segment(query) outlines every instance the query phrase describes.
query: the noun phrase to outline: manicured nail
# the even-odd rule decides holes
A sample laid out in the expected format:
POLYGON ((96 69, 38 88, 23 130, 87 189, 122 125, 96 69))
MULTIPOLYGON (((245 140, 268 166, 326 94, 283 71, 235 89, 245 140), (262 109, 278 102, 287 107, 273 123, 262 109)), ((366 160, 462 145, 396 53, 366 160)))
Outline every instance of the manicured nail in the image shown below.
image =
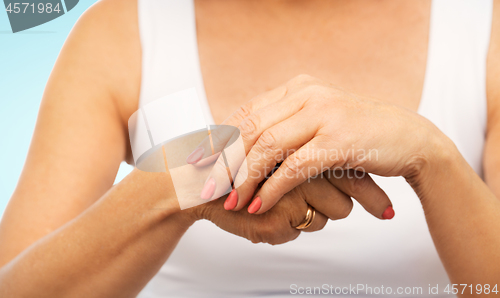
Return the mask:
POLYGON ((393 206, 388 206, 384 212, 383 211, 382 218, 385 219, 392 219, 394 217, 395 213, 392 207, 393 206))
POLYGON ((253 201, 249 206, 248 208, 248 212, 252 214, 256 212, 260 209, 262 203, 260 197, 256 197, 253 201))
POLYGON ((237 204, 238 200, 238 195, 236 189, 233 189, 230 193, 225 202, 224 205, 225 210, 231 210, 235 208, 237 204))
POLYGON ((216 185, 215 180, 214 178, 210 178, 205 184, 201 192, 201 198, 205 200, 209 200, 213 195, 215 191, 216 185))
POLYGON ((196 163, 201 160, 204 154, 204 148, 202 147, 198 147, 186 158, 186 162, 189 164, 193 164, 196 163))

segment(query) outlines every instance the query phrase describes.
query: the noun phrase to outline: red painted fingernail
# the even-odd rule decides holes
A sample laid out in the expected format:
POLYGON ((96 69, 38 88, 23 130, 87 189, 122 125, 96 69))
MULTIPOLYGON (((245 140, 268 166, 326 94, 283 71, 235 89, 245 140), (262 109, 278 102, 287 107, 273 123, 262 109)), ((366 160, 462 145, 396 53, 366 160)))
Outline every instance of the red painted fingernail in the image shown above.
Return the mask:
POLYGON ((204 148, 202 147, 198 147, 186 158, 186 162, 189 164, 193 164, 196 163, 201 160, 204 154, 204 148))
POLYGON ((249 206, 248 208, 248 212, 252 214, 256 212, 260 209, 262 203, 260 197, 256 197, 253 201, 249 206))
POLYGON ((224 205, 225 210, 231 210, 235 208, 237 204, 238 200, 238 195, 236 189, 233 189, 230 193, 225 202, 224 205))
POLYGON ((200 195, 201 199, 208 200, 212 197, 215 191, 216 186, 215 179, 213 178, 209 178, 211 179, 208 179, 203 188, 200 195))
POLYGON ((392 219, 394 217, 395 213, 395 212, 392 207, 393 206, 388 206, 384 212, 383 211, 382 218, 385 219, 392 219))

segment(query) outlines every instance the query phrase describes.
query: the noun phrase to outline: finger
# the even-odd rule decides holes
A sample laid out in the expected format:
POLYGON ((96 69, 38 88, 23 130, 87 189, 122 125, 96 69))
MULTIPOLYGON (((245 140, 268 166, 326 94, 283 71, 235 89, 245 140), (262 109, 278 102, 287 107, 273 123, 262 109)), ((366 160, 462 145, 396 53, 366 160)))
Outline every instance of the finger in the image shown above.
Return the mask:
MULTIPOLYGON (((315 215, 313 221, 310 226, 305 229, 300 230, 306 232, 314 232, 322 230, 326 225, 328 221, 328 217, 320 212, 316 210, 315 211, 315 215)), ((305 214, 304 212, 303 217, 305 220, 306 213, 305 214)), ((307 212, 307 208, 306 207, 305 212, 307 212)))
MULTIPOLYGON (((295 228, 303 223, 305 219, 306 215, 308 211, 308 204, 305 200, 303 195, 299 192, 291 191, 283 196, 282 200, 272 209, 268 212, 259 216, 277 216, 274 211, 278 208, 283 209, 290 213, 290 227, 295 230, 307 232, 314 232, 323 229, 326 224, 329 218, 323 214, 319 211, 315 209, 315 215, 313 220, 309 227, 305 229, 299 230, 295 228)), ((251 217, 254 216, 242 211, 251 217)), ((324 181, 328 184, 330 182, 324 181)))
POLYGON ((293 189, 290 193, 295 192, 304 199, 307 203, 332 220, 338 220, 347 217, 350 213, 353 207, 353 203, 350 197, 335 187, 325 178, 318 176, 319 177, 312 178, 293 189))
MULTIPOLYGON (((285 98, 261 109, 256 111, 241 122, 237 129, 232 126, 224 125, 219 126, 211 133, 209 137, 212 153, 221 151, 228 147, 232 140, 237 140, 242 142, 244 149, 226 156, 227 164, 239 167, 242 163, 241 154, 246 155, 264 131, 269 128, 292 116, 299 111, 303 105, 299 99, 289 98, 285 98)), ((208 141, 204 140, 190 155, 187 159, 187 163, 193 163, 196 165, 206 166, 206 162, 200 159, 202 152, 207 152, 208 141)), ((291 122, 297 126, 299 124, 291 122)), ((237 172, 238 168, 233 171, 237 172)), ((303 129, 303 125, 299 126, 303 129)), ((288 130, 293 130, 293 127, 288 130)), ((204 160, 210 160, 209 158, 204 160)))
MULTIPOLYGON (((246 155, 241 135, 237 134, 233 134, 238 138, 236 140, 232 139, 228 141, 225 148, 222 151, 217 161, 210 171, 206 184, 201 193, 202 199, 215 199, 227 193, 233 183, 235 177, 242 164, 245 165, 245 159, 246 155), (212 193, 212 189, 215 189, 212 197, 207 197, 212 193)), ((240 179, 246 179, 246 177, 240 173, 240 179)), ((244 171, 247 168, 243 168, 244 171)))
POLYGON ((230 175, 230 171, 225 162, 224 156, 226 155, 222 152, 212 168, 208 176, 203 188, 200 193, 200 198, 204 200, 212 200, 216 199, 229 192, 231 185, 232 179, 230 175))
MULTIPOLYGON (((240 176, 236 181, 244 181, 248 180, 241 175, 247 175, 248 171, 239 171, 239 169, 245 159, 246 153, 249 151, 244 148, 252 148, 256 138, 266 129, 293 115, 301 109, 300 103, 290 104, 287 102, 299 102, 291 99, 287 99, 276 102, 270 106, 260 110, 243 121, 239 134, 237 129, 226 125, 220 126, 211 133, 212 151, 215 143, 217 143, 217 151, 222 150, 223 152, 214 166, 204 187, 202 193, 202 199, 215 199, 226 193, 228 188, 238 172, 240 176), (231 135, 231 140, 227 140, 229 135, 231 135), (225 142, 224 148, 220 143, 225 142), (231 176, 228 181, 228 174, 231 176), (215 191, 213 191, 215 184, 215 191)), ((280 135, 280 140, 288 140, 289 142, 282 142, 284 146, 276 147, 276 150, 287 149, 291 147, 297 147, 308 141, 314 134, 316 130, 312 127, 306 128, 302 123, 301 119, 293 121, 288 119, 280 124, 274 131, 280 135), (294 138, 286 138, 283 136, 295 131, 294 138)), ((263 179, 265 170, 261 167, 257 167, 258 171, 251 174, 257 174, 251 183, 245 189, 241 194, 236 210, 239 210, 247 204, 256 188, 257 184, 263 179)), ((272 137, 271 133, 263 134, 259 139, 261 144, 254 152, 274 154, 276 152, 270 152, 269 148, 268 139, 272 137)), ((273 155, 269 160, 255 155, 254 159, 272 168, 276 163, 273 155)), ((239 188, 239 183, 234 186, 239 188)))
POLYGON ((284 160, 281 165, 263 185, 249 206, 248 211, 252 213, 260 214, 270 209, 283 195, 304 182, 309 178, 317 175, 329 169, 334 162, 330 159, 325 149, 321 149, 324 142, 321 137, 316 137, 293 153, 284 160))
POLYGON ((194 165, 197 167, 204 167, 214 163, 217 161, 220 155, 220 151, 219 153, 217 153, 208 157, 202 159, 194 165))
POLYGON ((221 228, 236 235, 246 238, 254 243, 262 242, 272 244, 281 244, 293 240, 299 236, 301 231, 292 227, 292 223, 295 215, 297 222, 301 220, 303 209, 307 209, 305 202, 301 199, 302 205, 298 204, 287 199, 282 201, 271 211, 259 216, 252 215, 242 209, 240 212, 227 212, 222 207, 223 200, 217 200, 195 207, 198 218, 206 219, 211 221, 221 228))
POLYGON ((290 80, 277 88, 258 96, 251 100, 248 104, 243 106, 232 116, 222 124, 237 125, 240 130, 248 152, 253 145, 263 132, 270 127, 290 117, 302 109, 309 98, 308 94, 300 91, 296 91, 308 84, 315 83, 321 83, 319 80, 308 75, 299 75, 290 80))
MULTIPOLYGON (((304 229, 299 230, 305 232, 314 232, 323 229, 326 224, 328 220, 328 217, 322 213, 312 206, 314 209, 315 215, 310 226, 304 229)), ((303 223, 306 219, 306 215, 309 207, 306 203, 305 206, 300 209, 300 213, 296 213, 291 226, 295 228, 303 223)), ((304 199, 298 194, 294 192, 290 192, 283 197, 285 198, 291 196, 295 196, 300 197, 302 201, 304 199)))
MULTIPOLYGON (((226 119, 222 124, 227 126, 238 127, 243 120, 258 110, 283 98, 287 92, 286 86, 281 86, 279 87, 259 95, 243 105, 226 119)), ((214 136, 204 138, 200 144, 193 151, 187 158, 186 162, 190 164, 195 164, 210 152, 212 151, 211 149, 214 145, 217 146, 224 147, 228 140, 233 134, 228 135, 221 133, 217 134, 218 139, 216 139, 214 144, 214 136)))
MULTIPOLYGON (((222 124, 232 126, 239 127, 244 120, 257 111, 265 107, 281 100, 289 93, 294 94, 303 100, 303 101, 308 99, 301 95, 300 92, 289 92, 289 90, 295 90, 312 83, 317 83, 321 84, 321 81, 308 75, 298 75, 284 84, 276 88, 258 95, 248 102, 240 107, 240 108, 228 117, 222 124)), ((207 150, 210 146, 210 138, 206 137, 202 142, 188 157, 186 160, 189 164, 195 164, 202 158, 200 157, 204 152, 206 158, 207 150), (201 148, 200 147, 205 149, 205 153, 201 148)), ((274 114, 269 117, 261 117, 264 119, 269 119, 272 121, 278 118, 274 114)), ((250 145, 245 148, 250 148, 253 144, 250 140, 250 145)), ((273 109, 274 113, 282 109, 273 109)), ((220 144, 226 144, 222 139, 220 144)), ((263 127, 269 127, 270 125, 263 125, 263 127)), ((295 100, 291 100, 287 103, 293 102, 295 100)))
POLYGON ((242 136, 247 152, 248 153, 252 147, 264 132, 271 127, 293 116, 303 108, 307 98, 300 93, 294 93, 287 95, 281 99, 253 112, 240 123, 238 127, 242 136))
POLYGON ((390 219, 394 216, 394 212, 391 201, 387 195, 373 180, 368 173, 352 170, 347 170, 343 171, 332 171, 325 173, 325 175, 331 184, 346 194, 356 199, 364 208, 367 211, 379 219, 390 219))
POLYGON ((285 97, 287 93, 287 86, 283 85, 276 88, 258 95, 253 98, 248 102, 242 106, 235 112, 228 117, 222 124, 228 125, 237 126, 246 118, 256 111, 265 107, 266 106, 278 101, 285 97))
POLYGON ((304 125, 305 117, 299 113, 272 127, 263 132, 246 157, 248 174, 243 171, 237 174, 236 181, 245 181, 241 184, 234 185, 238 190, 239 200, 235 210, 241 209, 249 202, 258 186, 273 169, 275 165, 285 159, 292 153, 313 138, 317 131, 317 126, 312 126, 304 125), (237 176, 243 175, 246 174, 246 180, 237 176))
POLYGON ((208 131, 208 136, 204 138, 201 142, 189 155, 186 159, 186 163, 194 165, 198 167, 203 167, 208 165, 216 161, 218 157, 213 157, 219 154, 227 145, 230 140, 237 130, 234 126, 224 125, 220 125, 218 126, 211 126, 207 127, 208 131))

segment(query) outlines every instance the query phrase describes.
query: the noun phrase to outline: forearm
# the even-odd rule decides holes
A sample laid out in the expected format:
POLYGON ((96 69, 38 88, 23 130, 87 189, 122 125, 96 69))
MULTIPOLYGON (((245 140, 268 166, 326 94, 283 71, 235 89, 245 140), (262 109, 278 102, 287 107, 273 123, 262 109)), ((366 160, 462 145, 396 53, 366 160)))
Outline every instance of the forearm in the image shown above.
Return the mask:
POLYGON ((421 171, 411 182, 420 198, 424 209, 430 232, 442 261, 453 283, 471 284, 495 284, 500 282, 500 270, 498 266, 500 262, 500 202, 488 187, 467 163, 454 146, 445 145, 435 148, 439 154, 422 165, 421 171))
POLYGON ((28 297, 44 295, 50 297, 134 297, 158 270, 168 257, 185 231, 193 222, 192 217, 180 210, 167 173, 147 173, 135 170, 81 215, 54 232, 39 240, 0 269, 0 297, 28 297))

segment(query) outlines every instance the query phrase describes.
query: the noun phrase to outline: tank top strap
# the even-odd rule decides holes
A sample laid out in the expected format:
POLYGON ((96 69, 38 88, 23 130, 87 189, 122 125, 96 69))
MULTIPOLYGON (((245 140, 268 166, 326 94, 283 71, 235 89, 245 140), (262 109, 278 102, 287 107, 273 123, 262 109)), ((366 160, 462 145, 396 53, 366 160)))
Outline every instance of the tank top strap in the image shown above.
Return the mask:
POLYGON ((482 175, 482 153, 484 145, 487 118, 486 97, 486 62, 489 45, 492 17, 492 0, 434 0, 432 4, 426 73, 419 113, 433 122, 449 137, 453 140, 465 158, 478 174, 482 175))
POLYGON ((207 122, 214 123, 207 101, 199 62, 194 5, 193 0, 138 0, 138 12, 139 26, 142 49, 142 74, 140 100, 141 106, 154 100, 172 93, 190 88, 196 88, 207 122))

